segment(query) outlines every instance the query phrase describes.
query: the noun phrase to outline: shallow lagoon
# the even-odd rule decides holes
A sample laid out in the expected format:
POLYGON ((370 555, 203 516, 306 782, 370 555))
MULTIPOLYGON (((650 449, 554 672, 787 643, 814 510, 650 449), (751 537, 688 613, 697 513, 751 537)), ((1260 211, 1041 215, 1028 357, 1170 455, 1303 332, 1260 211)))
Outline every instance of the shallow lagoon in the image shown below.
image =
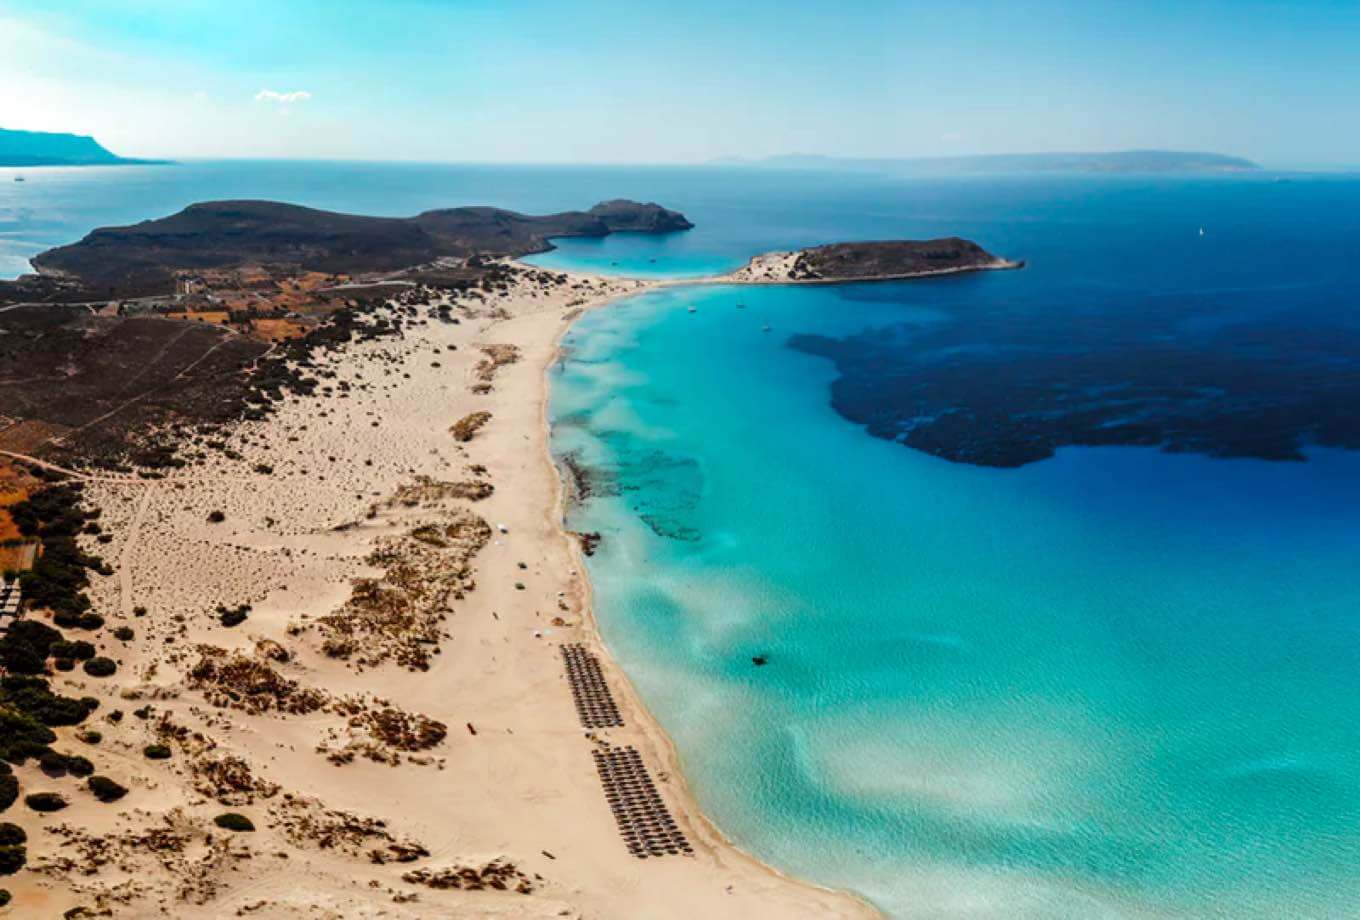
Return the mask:
MULTIPOLYGON (((1135 213, 1111 214, 1107 238, 1069 233, 1070 219, 1023 229, 1037 244, 1005 255, 1047 254, 1083 269, 1066 276, 1045 259, 1025 271, 872 288, 681 288, 645 296, 588 316, 574 328, 553 387, 554 446, 595 470, 596 495, 572 513, 572 527, 605 534, 591 567, 605 638, 676 742, 701 803, 736 842, 785 869, 863 893, 897 917, 1335 917, 1360 911, 1360 637, 1355 611, 1360 608, 1360 453, 1309 447, 1306 463, 1216 458, 1144 448, 1060 448, 1054 458, 1007 470, 954 463, 871 436, 831 408, 832 362, 788 347, 793 336, 891 338, 884 330, 936 324, 970 309, 1044 310, 1045 302, 1132 305, 1170 297, 1234 321, 1255 314, 1327 309, 1354 323, 1354 269, 1269 267, 1260 260, 1281 246, 1273 223, 1235 226, 1236 241, 1257 239, 1255 253, 1232 251, 1240 276, 1201 251, 1173 253, 1157 273, 1108 258, 1108 241, 1151 240, 1154 262, 1173 234, 1135 213)), ((592 244, 592 260, 605 248, 626 263, 634 244, 621 239, 592 244)), ((569 262, 575 241, 554 255, 569 262)))

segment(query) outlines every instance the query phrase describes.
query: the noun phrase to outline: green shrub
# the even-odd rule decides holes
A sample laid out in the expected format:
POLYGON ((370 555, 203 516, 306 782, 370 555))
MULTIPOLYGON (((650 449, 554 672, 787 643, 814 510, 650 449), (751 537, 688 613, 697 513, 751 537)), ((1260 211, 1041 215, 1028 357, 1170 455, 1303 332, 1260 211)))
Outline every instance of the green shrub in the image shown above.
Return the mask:
POLYGON ((0 846, 11 846, 24 844, 27 840, 26 832, 20 826, 10 823, 0 823, 0 846))
POLYGON ((118 640, 126 642, 134 638, 134 631, 129 627, 124 625, 116 628, 113 632, 113 636, 118 640))
POLYGON ((57 658, 53 660, 53 667, 57 670, 63 672, 69 672, 74 670, 75 664, 74 660, 67 658, 57 658))
POLYGON ((21 619, 11 623, 7 632, 0 640, 0 665, 11 674, 41 674, 51 646, 62 639, 60 632, 35 619, 21 619))
POLYGON ((102 775, 95 775, 90 777, 87 783, 91 792, 100 802, 109 803, 119 800, 127 794, 128 790, 118 783, 102 775))
POLYGON ((216 611, 223 626, 230 628, 238 625, 246 620, 251 610, 251 605, 239 605, 234 608, 229 608, 224 605, 218 604, 216 611))
POLYGON ((42 793, 33 793, 26 796, 24 800, 26 805, 32 810, 40 812, 53 812, 66 808, 68 803, 59 793, 49 792, 42 793))
POLYGON ((67 771, 72 775, 78 777, 88 777, 94 772, 94 764, 86 757, 79 755, 66 755, 66 759, 67 771))
POLYGON ((25 618, 12 622, 5 637, 7 641, 20 640, 32 646, 45 654, 52 644, 62 640, 61 632, 38 620, 25 618))
POLYGON ((99 706, 98 700, 92 697, 77 699, 62 696, 52 693, 47 680, 26 676, 10 675, 0 679, 0 707, 6 706, 26 714, 49 726, 66 726, 80 723, 99 706))
POLYGON ((220 510, 213 510, 208 516, 207 520, 211 523, 220 523, 224 521, 226 516, 224 512, 220 510))
POLYGON ((167 745, 157 743, 148 745, 143 750, 144 756, 149 759, 156 760, 169 759, 173 753, 167 745))
POLYGON ((67 758, 63 754, 50 750, 39 757, 39 766, 43 773, 51 777, 57 777, 64 776, 68 770, 67 758))
POLYGON ((0 679, 0 711, 4 708, 16 709, 45 725, 74 725, 82 723, 90 713, 99 708, 99 701, 92 697, 83 697, 78 700, 52 693, 52 689, 44 679, 20 675, 8 675, 0 679))
POLYGON ((9 507, 10 516, 24 537, 41 538, 43 550, 31 569, 19 576, 25 599, 32 607, 50 609, 59 621, 73 614, 78 615, 89 611, 90 601, 83 593, 88 584, 87 568, 106 568, 99 559, 83 551, 75 538, 94 517, 80 508, 82 486, 66 483, 46 487, 9 507))
POLYGON ((24 867, 26 863, 26 848, 20 844, 10 846, 0 846, 0 876, 14 874, 24 867))
POLYGON ((48 750, 47 746, 57 739, 50 728, 31 715, 14 708, 0 708, 0 758, 10 763, 23 764, 31 757, 41 757, 48 750))
POLYGON ((0 889, 0 909, 8 906, 12 899, 11 893, 5 889, 0 889))
POLYGON ((71 641, 63 639, 52 644, 49 648, 49 654, 54 657, 81 660, 87 660, 95 656, 96 650, 93 644, 84 640, 77 640, 71 641))
POLYGON ((90 676, 101 678, 113 675, 117 669, 116 663, 107 657, 99 656, 85 662, 83 667, 85 672, 90 676))
POLYGON ((19 786, 17 778, 13 774, 7 763, 0 762, 0 812, 7 810, 17 799, 19 791, 19 786))
POLYGON ((30 647, 21 643, 10 644, 0 644, 0 665, 11 673, 20 674, 36 674, 43 673, 45 658, 30 647))
POLYGON ((250 819, 238 813, 224 813, 214 818, 214 823, 219 827, 236 832, 252 832, 256 829, 250 819))
POLYGON ((89 745, 98 745, 102 740, 102 733, 96 730, 84 730, 76 734, 77 739, 89 745))

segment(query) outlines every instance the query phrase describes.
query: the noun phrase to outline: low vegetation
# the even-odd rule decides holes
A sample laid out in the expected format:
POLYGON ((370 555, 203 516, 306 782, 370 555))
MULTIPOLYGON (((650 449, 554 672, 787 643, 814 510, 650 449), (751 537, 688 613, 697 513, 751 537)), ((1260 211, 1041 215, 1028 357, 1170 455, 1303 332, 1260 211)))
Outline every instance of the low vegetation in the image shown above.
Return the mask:
POLYGON ((465 442, 471 441, 478 431, 493 417, 489 411, 478 411, 469 414, 458 421, 449 429, 456 441, 465 442))
POLYGON ((100 656, 86 661, 83 667, 84 671, 90 676, 100 678, 108 677, 114 674, 117 670, 117 666, 115 662, 109 658, 100 656))
POLYGON ((100 559, 84 552, 75 538, 98 516, 81 508, 81 484, 48 485, 27 498, 8 507, 9 514, 24 537, 41 539, 43 551, 30 570, 21 574, 19 578, 26 604, 31 608, 43 608, 53 611, 59 625, 97 628, 102 622, 81 618, 89 614, 91 603, 84 590, 88 587, 88 571, 92 569, 108 575, 112 571, 100 559))
POLYGON ((25 804, 32 810, 43 813, 54 812, 65 808, 68 804, 66 800, 61 794, 53 792, 32 793, 25 797, 25 804))
POLYGON ((218 815, 214 819, 214 825, 235 832, 253 832, 255 827, 252 821, 247 817, 238 813, 230 812, 218 815))
POLYGON ((89 778, 87 785, 91 792, 100 802, 109 803, 119 800, 127 794, 128 790, 118 783, 102 775, 94 775, 89 778))
POLYGON ((252 608, 247 603, 231 608, 219 603, 216 608, 216 613, 222 625, 228 628, 234 627, 242 623, 247 619, 252 608))

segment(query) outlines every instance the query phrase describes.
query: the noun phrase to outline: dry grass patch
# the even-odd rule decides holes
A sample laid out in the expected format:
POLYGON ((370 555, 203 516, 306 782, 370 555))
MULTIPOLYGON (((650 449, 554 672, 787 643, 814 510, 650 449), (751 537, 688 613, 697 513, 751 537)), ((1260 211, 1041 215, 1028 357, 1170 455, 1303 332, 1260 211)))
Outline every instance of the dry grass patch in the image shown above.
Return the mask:
POLYGON ((475 501, 489 497, 494 491, 494 485, 484 480, 476 479, 454 482, 436 480, 426 476, 420 476, 412 483, 402 485, 394 495, 379 506, 373 506, 369 516, 375 515, 380 508, 439 508, 449 499, 475 501))
POLYGON ((447 736, 447 725, 421 714, 411 713, 389 706, 370 708, 358 702, 335 705, 336 710, 349 716, 343 729, 330 732, 328 737, 316 749, 336 765, 349 764, 357 757, 396 766, 402 763, 402 755, 429 750, 440 744, 447 736))
POLYGON ((497 859, 478 867, 466 866, 454 866, 437 869, 423 868, 403 873, 402 880, 412 884, 417 884, 438 890, 486 890, 513 891, 527 896, 535 890, 535 881, 542 881, 541 877, 536 875, 532 878, 511 863, 497 859))
POLYGON ((178 807, 163 816, 159 824, 147 828, 97 835, 65 824, 47 831, 59 841, 54 852, 34 860, 29 869, 60 881, 63 886, 92 899, 94 910, 83 915, 112 915, 118 908, 158 899, 162 904, 178 902, 202 905, 214 899, 231 882, 231 874, 240 860, 250 858, 250 850, 230 836, 216 833, 178 807), (118 881, 107 880, 102 876, 111 872, 118 881))
POLYGON ((374 666, 391 661, 413 670, 427 670, 430 657, 442 637, 442 623, 451 604, 475 588, 469 561, 491 540, 491 527, 479 517, 461 509, 450 513, 444 521, 420 526, 403 536, 383 539, 366 561, 385 571, 380 579, 360 579, 354 583, 350 600, 341 609, 316 621, 324 637, 321 649, 330 656, 364 666, 374 666))
POLYGON ((294 714, 308 714, 321 709, 328 701, 327 695, 320 691, 303 687, 295 681, 284 677, 264 662, 214 646, 199 645, 199 661, 187 673, 187 683, 190 688, 202 691, 209 702, 221 708, 235 708, 254 714, 272 711, 294 714))
POLYGON ((459 442, 467 442, 473 439, 477 432, 493 417, 489 411, 482 410, 471 413, 458 421, 450 428, 450 432, 459 442))
POLYGON ((356 815, 349 812, 326 808, 316 799, 284 795, 284 801, 270 809, 270 816, 287 839, 296 846, 333 851, 352 856, 366 855, 375 864, 411 862, 429 855, 427 848, 409 838, 399 838, 389 830, 384 820, 356 815))
POLYGON ((476 382, 472 388, 473 392, 480 393, 490 392, 495 378, 500 368, 516 362, 521 358, 518 346, 511 344, 488 344, 480 347, 484 357, 474 368, 476 382))

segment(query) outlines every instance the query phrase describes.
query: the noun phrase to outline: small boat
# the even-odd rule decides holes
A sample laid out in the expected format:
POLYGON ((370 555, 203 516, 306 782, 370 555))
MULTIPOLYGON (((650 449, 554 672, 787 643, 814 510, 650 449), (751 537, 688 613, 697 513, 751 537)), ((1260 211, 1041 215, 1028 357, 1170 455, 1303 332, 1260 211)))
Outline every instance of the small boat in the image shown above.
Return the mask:
POLYGON ((770 332, 772 328, 770 325, 767 324, 762 326, 762 331, 765 332, 770 332))
POLYGON ((16 175, 13 181, 18 182, 24 182, 27 180, 21 175, 16 175))
POLYGON ((694 313, 698 312, 696 307, 692 305, 688 307, 688 312, 690 313, 694 313))
POLYGON ((736 308, 739 309, 743 309, 745 308, 745 304, 740 302, 736 304, 736 308))
POLYGON ((1205 235, 1205 231, 1203 227, 1201 227, 1202 228, 1199 228, 1198 234, 1201 238, 1205 235))

